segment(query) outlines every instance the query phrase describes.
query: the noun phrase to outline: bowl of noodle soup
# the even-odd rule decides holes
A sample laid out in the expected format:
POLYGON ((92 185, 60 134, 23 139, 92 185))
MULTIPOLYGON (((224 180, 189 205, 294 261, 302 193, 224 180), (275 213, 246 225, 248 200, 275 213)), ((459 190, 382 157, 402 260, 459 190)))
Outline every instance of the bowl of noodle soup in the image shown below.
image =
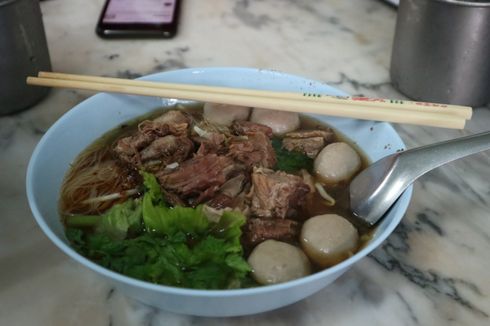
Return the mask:
MULTIPOLYGON (((234 316, 252 314, 275 309, 298 301, 322 289, 334 281, 354 264, 380 245, 393 231, 405 213, 411 196, 412 188, 407 189, 378 225, 369 233, 369 238, 354 252, 340 261, 301 277, 263 286, 216 288, 206 289, 160 284, 136 277, 134 273, 125 274, 97 262, 75 248, 66 233, 66 225, 59 211, 93 212, 98 210, 102 213, 115 203, 110 201, 85 202, 86 206, 69 207, 68 203, 78 198, 89 198, 91 190, 79 186, 72 189, 63 186, 70 183, 70 169, 75 161, 82 171, 76 174, 77 182, 82 185, 86 179, 95 184, 94 175, 101 176, 99 192, 106 193, 103 180, 110 178, 118 187, 128 181, 128 174, 123 178, 119 167, 109 166, 106 159, 112 153, 102 150, 95 155, 79 156, 84 151, 109 132, 142 116, 150 115, 157 109, 193 105, 193 102, 170 99, 101 93, 91 97, 76 106, 65 114, 47 131, 33 152, 27 171, 27 196, 34 217, 43 231, 56 246, 71 258, 100 275, 127 295, 146 304, 177 313, 201 316, 234 316)), ((269 90, 317 93, 338 96, 346 96, 342 92, 323 83, 274 71, 248 68, 193 68, 159 73, 142 77, 146 80, 269 90)), ((361 151, 367 164, 405 147, 395 130, 387 123, 322 116, 310 116, 315 120, 332 127, 336 132, 361 151)), ((124 198, 135 197, 140 190, 128 186, 124 198)), ((189 201, 200 200, 193 196, 189 201)))

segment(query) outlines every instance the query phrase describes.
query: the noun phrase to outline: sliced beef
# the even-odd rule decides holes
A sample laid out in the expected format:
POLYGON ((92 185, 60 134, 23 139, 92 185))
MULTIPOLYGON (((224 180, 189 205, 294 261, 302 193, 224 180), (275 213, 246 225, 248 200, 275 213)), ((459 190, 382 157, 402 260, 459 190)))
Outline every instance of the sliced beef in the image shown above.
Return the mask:
POLYGON ((303 182, 302 178, 280 171, 275 171, 267 169, 255 169, 252 175, 251 211, 254 216, 265 218, 284 218, 289 217, 294 213, 296 208, 302 205, 305 199, 306 194, 310 191, 309 186, 303 182))
POLYGON ((242 241, 246 247, 252 247, 266 240, 271 239, 287 242, 295 241, 299 233, 299 223, 295 221, 287 219, 270 219, 250 218, 247 222, 243 230, 243 236, 242 241))
POLYGON ((133 135, 119 139, 114 147, 114 152, 118 158, 125 162, 135 166, 140 166, 141 162, 139 154, 139 151, 143 149, 154 141, 157 137, 162 137, 168 134, 168 126, 159 126, 162 128, 146 129, 140 132, 140 130, 133 135))
POLYGON ((258 132, 264 133, 267 137, 271 138, 273 133, 271 128, 265 125, 260 124, 248 121, 235 121, 232 125, 231 129, 235 134, 240 135, 249 135, 254 134, 258 132))
POLYGON ((224 194, 230 197, 235 197, 243 190, 244 184, 246 180, 246 177, 244 173, 240 173, 227 181, 220 189, 220 193, 224 194))
POLYGON ((276 163, 276 156, 270 140, 264 133, 259 132, 243 137, 235 137, 230 142, 228 155, 237 161, 242 163, 249 168, 256 167, 272 168, 276 163))
POLYGON ((194 141, 200 145, 196 154, 197 155, 201 155, 201 156, 209 154, 225 154, 227 150, 225 143, 226 139, 225 135, 217 132, 212 132, 207 135, 207 137, 193 137, 194 141))
MULTIPOLYGON (((116 157, 122 162, 130 165, 128 166, 135 166, 141 163, 138 150, 136 146, 134 146, 131 137, 126 137, 117 141, 116 145, 114 146, 113 151, 116 157)), ((145 141, 146 145, 152 141, 150 140, 145 141)))
POLYGON ((329 143, 334 142, 335 136, 332 130, 328 129, 329 130, 310 130, 291 132, 286 134, 283 139, 283 148, 289 151, 297 151, 303 153, 311 158, 315 158, 320 151, 324 147, 329 143))
POLYGON ((154 121, 147 120, 142 122, 138 125, 138 129, 139 133, 148 134, 154 134, 159 137, 170 134, 178 136, 183 136, 187 135, 188 131, 188 123, 181 123, 169 124, 156 122, 154 121))
POLYGON ((166 136, 164 135, 171 134, 177 136, 187 135, 188 131, 191 121, 190 117, 185 113, 175 110, 164 112, 161 116, 160 116, 152 120, 146 120, 141 122, 138 126, 138 133, 145 134, 154 135, 157 137, 166 136))
POLYGON ((190 205, 195 205, 200 203, 213 197, 223 184, 241 168, 230 158, 226 156, 221 156, 214 154, 209 154, 202 156, 197 156, 184 162, 176 169, 170 172, 164 171, 156 175, 160 183, 167 191, 172 192, 187 200, 190 205))
POLYGON ((206 204, 211 207, 219 210, 228 207, 232 207, 234 202, 233 198, 225 194, 221 193, 219 193, 209 200, 206 204))
POLYGON ((325 142, 323 138, 319 137, 313 137, 309 138, 299 139, 291 138, 283 138, 283 148, 289 151, 295 151, 300 152, 306 155, 311 158, 315 158, 322 148, 325 147, 325 142))
POLYGON ((161 162, 161 164, 166 165, 176 162, 179 163, 188 158, 194 147, 192 141, 188 137, 184 136, 177 137, 173 135, 168 135, 156 139, 140 152, 140 158, 142 162, 153 160, 157 160, 161 162))
MULTIPOLYGON (((136 133, 130 136, 119 139, 114 147, 114 152, 119 159, 124 162, 135 168, 141 168, 144 162, 158 157, 162 151, 162 143, 168 142, 171 146, 175 141, 176 137, 178 137, 177 143, 181 144, 186 143, 183 150, 179 150, 178 156, 182 156, 182 153, 189 149, 190 141, 185 141, 184 136, 188 134, 189 119, 182 113, 178 111, 169 111, 154 120, 147 120, 143 121, 138 125, 138 129, 136 133), (172 138, 165 138, 169 135, 176 136, 172 138)), ((170 150, 163 156, 169 156, 170 150)))
POLYGON ((221 209, 227 207, 235 207, 239 205, 238 201, 237 196, 242 192, 246 178, 244 173, 240 173, 227 181, 219 188, 219 193, 206 203, 210 206, 217 209, 221 209))
POLYGON ((167 202, 173 206, 187 206, 187 203, 176 194, 172 192, 167 191, 163 188, 162 187, 162 192, 166 202, 167 202))

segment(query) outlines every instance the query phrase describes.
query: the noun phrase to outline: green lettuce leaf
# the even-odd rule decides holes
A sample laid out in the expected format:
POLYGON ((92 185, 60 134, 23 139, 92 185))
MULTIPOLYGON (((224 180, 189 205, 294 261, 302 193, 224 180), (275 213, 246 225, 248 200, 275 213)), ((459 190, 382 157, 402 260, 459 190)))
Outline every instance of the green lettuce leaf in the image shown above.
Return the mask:
POLYGON ((146 190, 143 199, 142 212, 144 221, 147 231, 158 233, 164 235, 171 236, 178 232, 195 235, 204 233, 209 228, 209 222, 202 210, 202 205, 194 208, 176 206, 171 208, 166 205, 161 189, 154 175, 143 172, 144 184, 146 190))
POLYGON ((132 277, 155 283, 188 288, 209 289, 239 288, 247 279, 250 267, 243 257, 243 250, 240 243, 241 227, 245 222, 245 217, 239 212, 224 212, 218 223, 212 223, 205 217, 201 205, 195 208, 181 207, 168 207, 156 178, 151 174, 143 172, 145 191, 142 201, 129 203, 113 208, 100 218, 94 234, 70 228, 66 230, 67 238, 80 253, 107 268, 132 277), (128 230, 138 223, 145 226, 131 237, 124 238, 123 234, 128 235, 128 230))
POLYGON ((142 210, 141 201, 132 199, 128 199, 128 200, 120 204, 115 205, 104 213, 104 214, 96 216, 92 215, 74 215, 66 218, 66 223, 68 227, 88 228, 86 227, 94 228, 95 232, 106 234, 115 239, 124 239, 129 231, 136 231, 141 228, 142 214, 142 210))
POLYGON ((104 234, 96 233, 83 236, 83 245, 78 247, 81 253, 103 266, 114 271, 149 282, 181 287, 204 289, 223 289, 233 287, 239 287, 242 281, 251 269, 239 253, 230 253, 230 245, 223 239, 219 239, 209 235, 205 237, 194 246, 189 246, 186 242, 182 242, 182 238, 187 238, 181 233, 170 238, 146 233, 133 239, 116 240, 104 234))
POLYGON ((117 239, 124 239, 127 235, 128 231, 132 230, 135 231, 141 226, 142 216, 142 207, 141 203, 135 200, 128 200, 121 204, 114 205, 107 213, 103 215, 101 221, 97 227, 96 231, 100 233, 106 233, 111 237, 117 239))

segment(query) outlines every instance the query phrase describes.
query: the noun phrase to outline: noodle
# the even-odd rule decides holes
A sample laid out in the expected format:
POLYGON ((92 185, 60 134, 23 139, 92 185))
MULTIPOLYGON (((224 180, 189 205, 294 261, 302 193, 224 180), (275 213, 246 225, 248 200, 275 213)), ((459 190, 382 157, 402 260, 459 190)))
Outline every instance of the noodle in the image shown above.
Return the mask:
POLYGON ((115 160, 111 158, 109 146, 100 146, 100 145, 83 152, 79 157, 67 176, 62 186, 61 211, 64 214, 100 214, 117 203, 125 201, 132 193, 124 192, 134 187, 131 181, 130 171, 117 164, 115 160), (93 198, 101 197, 115 194, 117 193, 121 194, 112 200, 102 201, 93 200, 93 198))

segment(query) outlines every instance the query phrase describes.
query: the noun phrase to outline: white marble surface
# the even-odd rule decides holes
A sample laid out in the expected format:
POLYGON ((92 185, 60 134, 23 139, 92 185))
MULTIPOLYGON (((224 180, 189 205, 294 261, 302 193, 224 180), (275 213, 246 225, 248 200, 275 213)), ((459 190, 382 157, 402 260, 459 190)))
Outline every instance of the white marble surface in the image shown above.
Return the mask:
MULTIPOLYGON (((30 154, 43 133, 68 109, 90 95, 79 91, 53 90, 48 98, 28 111, 0 118, 0 325, 267 325, 489 325, 490 321, 490 202, 489 153, 481 153, 443 167, 427 175, 415 184, 413 200, 402 223, 385 243, 337 281, 312 297, 280 310, 248 317, 215 319, 175 315, 144 306, 114 290, 99 276, 68 259, 42 233, 31 216, 25 194, 25 173, 30 154)), ((292 0, 184 0, 179 35, 173 40, 104 41, 95 36, 94 29, 103 0, 49 0, 41 3, 54 70, 75 73, 133 77, 153 72, 187 67, 210 66, 243 66, 275 69, 323 81, 353 94, 402 99, 389 83, 389 60, 396 16, 396 9, 375 0, 296 1, 292 0)), ((408 148, 486 130, 490 124, 490 109, 476 108, 473 119, 463 131, 407 126, 396 126, 408 148)))

